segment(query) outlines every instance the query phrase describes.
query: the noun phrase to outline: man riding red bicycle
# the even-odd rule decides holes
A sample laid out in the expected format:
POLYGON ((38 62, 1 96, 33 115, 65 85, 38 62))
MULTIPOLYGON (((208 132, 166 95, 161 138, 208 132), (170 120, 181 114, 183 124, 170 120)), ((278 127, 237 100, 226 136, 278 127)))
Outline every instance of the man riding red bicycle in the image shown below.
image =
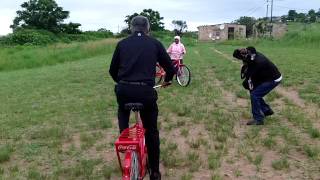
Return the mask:
POLYGON ((122 40, 118 43, 114 52, 109 72, 115 82, 117 82, 115 89, 118 105, 118 120, 120 131, 121 132, 129 127, 129 122, 130 110, 125 108, 125 105, 129 103, 141 103, 143 108, 140 112, 141 118, 145 131, 145 138, 148 151, 148 158, 150 169, 151 169, 150 180, 161 180, 161 175, 159 169, 160 146, 159 133, 157 125, 158 109, 157 102, 157 92, 152 88, 155 84, 156 65, 157 61, 165 71, 166 75, 164 82, 162 84, 163 87, 170 85, 174 75, 174 69, 171 63, 170 58, 162 44, 159 41, 148 36, 150 25, 148 19, 143 16, 135 16, 131 22, 131 27, 132 35, 122 40))

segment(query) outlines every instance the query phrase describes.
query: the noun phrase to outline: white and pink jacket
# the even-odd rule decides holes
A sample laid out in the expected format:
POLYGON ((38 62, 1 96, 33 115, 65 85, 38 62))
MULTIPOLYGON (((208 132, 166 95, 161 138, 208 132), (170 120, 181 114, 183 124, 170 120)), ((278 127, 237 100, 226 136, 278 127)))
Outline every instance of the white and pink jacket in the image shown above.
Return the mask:
POLYGON ((176 44, 175 41, 174 44, 173 42, 167 50, 167 52, 170 56, 172 60, 183 59, 183 55, 186 54, 186 50, 183 44, 181 43, 176 44))

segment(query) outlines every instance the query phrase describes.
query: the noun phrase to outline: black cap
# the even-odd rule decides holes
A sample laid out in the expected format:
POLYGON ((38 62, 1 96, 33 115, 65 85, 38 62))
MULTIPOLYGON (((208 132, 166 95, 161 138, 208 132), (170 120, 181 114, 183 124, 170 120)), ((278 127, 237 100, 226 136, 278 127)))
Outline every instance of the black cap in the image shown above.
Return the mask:
POLYGON ((144 16, 138 15, 140 16, 136 16, 132 19, 131 24, 131 31, 132 33, 137 32, 141 32, 148 33, 150 28, 149 20, 144 16))

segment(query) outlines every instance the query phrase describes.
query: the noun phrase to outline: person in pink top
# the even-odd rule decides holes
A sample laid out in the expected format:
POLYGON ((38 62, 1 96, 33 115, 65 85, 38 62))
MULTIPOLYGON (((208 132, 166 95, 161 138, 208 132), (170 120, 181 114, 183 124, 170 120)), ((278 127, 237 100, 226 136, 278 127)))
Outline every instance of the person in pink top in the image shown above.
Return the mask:
POLYGON ((175 36, 174 39, 174 41, 167 50, 167 51, 170 56, 172 60, 180 60, 182 64, 184 62, 182 62, 184 54, 186 54, 186 50, 183 44, 181 43, 180 38, 179 36, 175 36))

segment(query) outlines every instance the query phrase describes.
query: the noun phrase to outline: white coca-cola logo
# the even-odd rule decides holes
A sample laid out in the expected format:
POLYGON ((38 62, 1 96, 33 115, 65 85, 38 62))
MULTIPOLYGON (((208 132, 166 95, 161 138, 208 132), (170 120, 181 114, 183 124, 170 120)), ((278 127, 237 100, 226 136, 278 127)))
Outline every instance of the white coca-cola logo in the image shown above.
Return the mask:
POLYGON ((118 148, 118 150, 122 151, 125 150, 136 150, 136 145, 129 145, 123 146, 125 145, 119 145, 118 148))

